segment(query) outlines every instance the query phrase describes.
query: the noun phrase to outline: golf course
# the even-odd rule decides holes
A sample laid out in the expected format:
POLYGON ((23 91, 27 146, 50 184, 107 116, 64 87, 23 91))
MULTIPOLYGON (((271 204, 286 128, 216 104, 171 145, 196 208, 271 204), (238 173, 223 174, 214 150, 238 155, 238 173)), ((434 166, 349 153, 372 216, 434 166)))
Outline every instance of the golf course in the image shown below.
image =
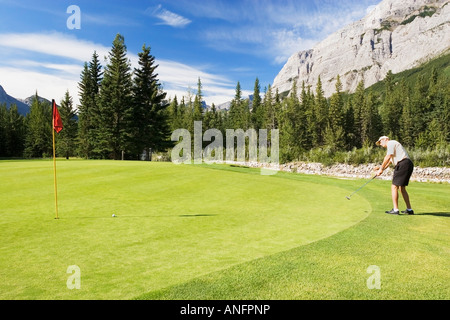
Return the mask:
MULTIPOLYGON (((349 179, 279 172, 273 175, 261 175, 258 169, 221 164, 186 165, 163 162, 57 159, 58 219, 55 219, 55 204, 53 162, 42 160, 0 160, 0 300, 64 300, 109 299, 117 300, 252 299, 294 300, 301 299, 435 299, 450 300, 450 185, 446 183, 411 182, 408 189, 416 215, 388 215, 383 211, 391 209, 390 181, 375 179, 348 199, 346 197, 365 183, 368 179, 349 179), (371 288, 368 280, 373 274, 371 266, 379 269, 379 288, 371 288), (79 288, 69 287, 73 266, 77 266, 79 288)), ((400 197, 401 210, 406 209, 400 197)))

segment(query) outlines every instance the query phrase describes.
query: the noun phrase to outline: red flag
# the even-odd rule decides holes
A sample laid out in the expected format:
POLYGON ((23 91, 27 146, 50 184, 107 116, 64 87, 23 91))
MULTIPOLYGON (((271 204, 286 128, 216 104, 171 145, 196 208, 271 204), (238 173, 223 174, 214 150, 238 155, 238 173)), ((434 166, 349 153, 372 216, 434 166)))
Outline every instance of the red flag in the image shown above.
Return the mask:
POLYGON ((63 128, 62 120, 61 118, 54 99, 53 101, 52 99, 53 120, 53 128, 58 134, 63 128))

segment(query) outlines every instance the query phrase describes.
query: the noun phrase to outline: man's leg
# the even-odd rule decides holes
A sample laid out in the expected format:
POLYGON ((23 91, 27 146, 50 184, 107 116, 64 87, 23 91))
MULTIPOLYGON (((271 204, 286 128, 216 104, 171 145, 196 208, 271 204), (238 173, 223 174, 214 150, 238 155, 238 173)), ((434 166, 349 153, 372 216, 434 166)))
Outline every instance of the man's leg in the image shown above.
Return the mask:
MULTIPOLYGON (((407 207, 407 209, 411 209, 411 206, 409 197, 408 193, 406 189, 406 186, 400 186, 400 190, 402 194, 402 196, 404 200, 407 207)), ((398 204, 398 201, 397 202, 398 204)))
POLYGON ((393 204, 393 209, 396 211, 398 211, 398 189, 399 187, 393 184, 391 186, 391 192, 393 204))

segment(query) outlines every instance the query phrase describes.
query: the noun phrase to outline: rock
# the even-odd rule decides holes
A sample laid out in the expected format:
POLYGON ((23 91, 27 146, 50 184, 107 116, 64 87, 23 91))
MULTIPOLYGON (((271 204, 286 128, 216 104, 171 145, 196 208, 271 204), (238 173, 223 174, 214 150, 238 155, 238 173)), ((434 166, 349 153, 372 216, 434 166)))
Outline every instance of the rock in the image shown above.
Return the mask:
POLYGON ((366 87, 384 79, 390 69, 394 74, 405 70, 413 68, 433 58, 450 51, 450 6, 447 0, 384 0, 364 18, 349 25, 331 35, 311 49, 299 52, 291 56, 274 80, 272 87, 281 93, 290 91, 295 79, 299 89, 304 81, 306 86, 311 85, 314 91, 319 76, 320 76, 324 93, 327 98, 335 91, 335 83, 338 75, 340 76, 344 91, 354 92, 359 82, 363 79, 366 87))

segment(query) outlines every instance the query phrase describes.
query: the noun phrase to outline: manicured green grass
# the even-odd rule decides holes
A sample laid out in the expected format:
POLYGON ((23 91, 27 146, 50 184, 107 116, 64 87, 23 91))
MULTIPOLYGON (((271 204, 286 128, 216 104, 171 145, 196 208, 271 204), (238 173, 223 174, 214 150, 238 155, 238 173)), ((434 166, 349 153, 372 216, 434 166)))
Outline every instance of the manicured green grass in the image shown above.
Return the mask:
MULTIPOLYGON (((282 174, 271 176, 260 175, 259 170, 217 165, 177 165, 166 163, 107 161, 57 160, 59 211, 59 219, 55 220, 52 162, 47 160, 29 161, 0 161, 0 299, 130 299, 138 297, 163 297, 168 292, 180 298, 203 297, 227 298, 242 294, 247 297, 264 297, 268 292, 272 298, 290 298, 290 288, 273 287, 266 293, 258 292, 260 285, 248 289, 247 295, 235 290, 226 278, 220 285, 221 290, 197 290, 198 283, 210 278, 215 287, 224 275, 245 272, 245 277, 238 276, 237 280, 241 285, 257 279, 268 286, 277 279, 289 277, 293 266, 271 267, 269 261, 281 254, 281 261, 303 246, 332 239, 361 222, 371 213, 371 204, 357 193, 350 202, 344 198, 362 182, 282 174), (73 264, 80 268, 81 289, 69 290, 66 283, 71 274, 66 271, 73 264), (279 276, 260 279, 259 262, 269 263, 267 271, 279 276)), ((333 253, 341 260, 340 255, 347 249, 343 247, 333 253)))
MULTIPOLYGON (((408 188, 412 202, 416 212, 415 216, 402 215, 398 216, 388 215, 383 212, 391 208, 390 181, 375 180, 359 193, 369 201, 373 209, 370 216, 356 225, 328 238, 306 245, 234 266, 225 270, 201 276, 191 281, 140 296, 139 299, 315 299, 439 299, 448 300, 450 295, 450 185, 412 182, 408 188), (368 273, 369 266, 378 266, 380 274, 381 289, 369 289, 367 282, 375 273, 368 273)), ((339 186, 350 190, 362 184, 361 180, 347 181, 330 178, 279 173, 278 177, 297 181, 301 183, 313 181, 321 186, 339 186)), ((358 202, 363 200, 352 198, 351 202, 358 202)))

